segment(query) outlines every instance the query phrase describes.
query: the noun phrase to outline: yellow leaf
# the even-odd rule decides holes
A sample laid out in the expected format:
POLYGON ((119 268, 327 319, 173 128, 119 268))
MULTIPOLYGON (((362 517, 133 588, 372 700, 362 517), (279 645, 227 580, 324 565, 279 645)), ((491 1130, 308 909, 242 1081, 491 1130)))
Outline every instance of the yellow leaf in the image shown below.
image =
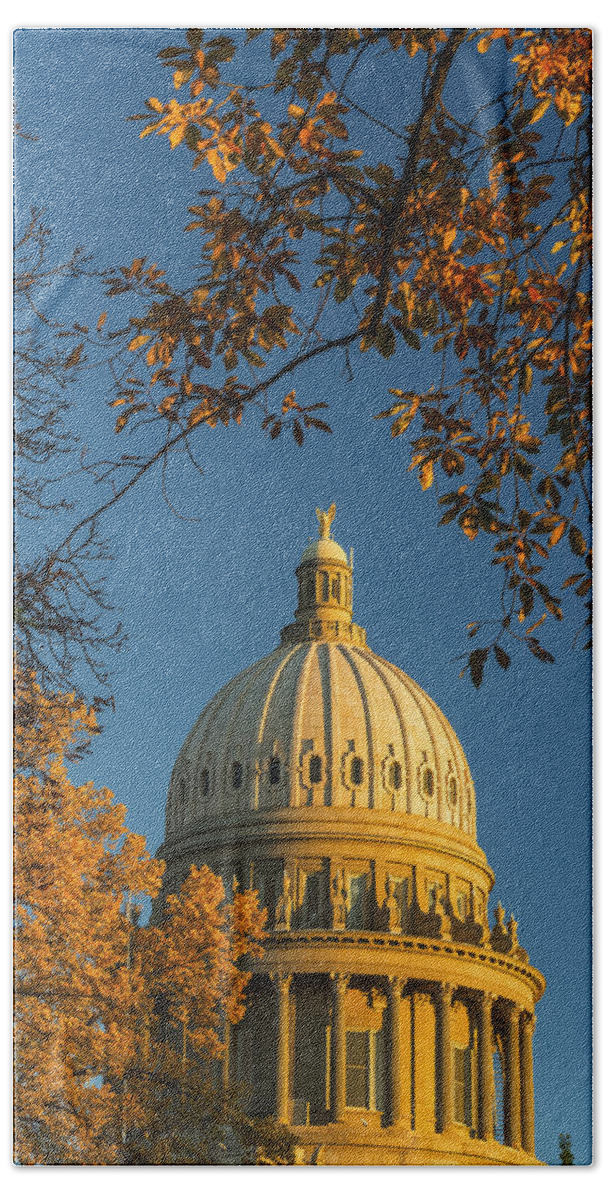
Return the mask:
POLYGON ((208 151, 206 156, 215 177, 221 183, 225 182, 226 176, 226 169, 222 159, 217 150, 212 149, 208 151))
POLYGON ((552 547, 558 543, 567 527, 568 520, 564 519, 557 524, 548 538, 548 545, 552 547))
POLYGON ((432 485, 433 479, 433 465, 432 461, 427 460, 422 466, 420 473, 420 481, 422 490, 427 490, 432 485))
POLYGON ((551 253, 555 253, 567 244, 565 240, 559 240, 553 245, 551 253))
POLYGON ((482 54, 486 53, 491 43, 491 37, 483 37, 479 42, 477 46, 478 52, 482 54))
POLYGON ((181 125, 173 128, 169 135, 169 142, 172 149, 176 147, 183 139, 185 131, 185 126, 181 125))
POLYGON ((151 97, 148 101, 148 105, 154 110, 158 112, 163 112, 163 104, 155 97, 151 97))
POLYGON ((443 236, 443 246, 444 250, 448 250, 454 242, 457 233, 456 227, 449 227, 445 232, 443 236))
POLYGON ((129 344, 128 349, 131 351, 135 351, 145 344, 146 342, 150 340, 151 335, 143 335, 143 334, 135 337, 129 344))
POLYGON ((550 96, 538 103, 534 109, 530 120, 530 124, 533 124, 542 118, 551 104, 551 98, 550 96))
POLYGON ((96 328, 97 328, 97 332, 101 332, 107 318, 107 311, 104 311, 100 316, 98 320, 96 328))

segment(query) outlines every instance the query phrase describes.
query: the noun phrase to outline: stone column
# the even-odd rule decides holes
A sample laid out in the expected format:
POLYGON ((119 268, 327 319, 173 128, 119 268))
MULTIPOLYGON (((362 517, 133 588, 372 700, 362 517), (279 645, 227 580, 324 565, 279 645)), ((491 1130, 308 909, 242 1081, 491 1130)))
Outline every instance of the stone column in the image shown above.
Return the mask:
POLYGON ((508 1022, 507 1067, 506 1071, 507 1095, 505 1130, 505 1140, 508 1145, 516 1149, 521 1148, 521 1091, 520 1068, 520 1047, 519 1032, 520 1010, 515 1004, 509 1009, 508 1022))
POLYGON ((393 976, 389 981, 390 1040, 390 1095, 391 1123, 397 1126, 403 1119, 403 1047, 402 1024, 402 996, 403 980, 393 976))
POLYGON ((524 1150, 529 1154, 534 1155, 535 1151, 534 1122, 533 1056, 532 1041, 536 1018, 533 1014, 524 1013, 520 1033, 521 1087, 521 1110, 522 1144, 524 1150))
POLYGON ((277 1018, 276 1099, 276 1114, 278 1122, 284 1124, 289 1123, 289 1007, 291 975, 284 973, 278 973, 273 976, 277 992, 277 1018))
POLYGON ((453 985, 443 982, 440 986, 437 1013, 439 1029, 439 1071, 440 1079, 439 1118, 440 1132, 447 1132, 453 1124, 454 1100, 453 1060, 451 1040, 451 1009, 453 993, 453 985))
POLYGON ((494 1139, 493 1116, 494 1090, 493 1055, 492 1005, 494 997, 490 994, 484 992, 481 997, 479 1008, 479 1138, 488 1141, 494 1139))
POLYGON ((332 973, 333 992, 332 1047, 334 1089, 333 1098, 333 1118, 335 1122, 344 1121, 346 1106, 346 1035, 345 1012, 345 998, 349 977, 346 973, 332 973))

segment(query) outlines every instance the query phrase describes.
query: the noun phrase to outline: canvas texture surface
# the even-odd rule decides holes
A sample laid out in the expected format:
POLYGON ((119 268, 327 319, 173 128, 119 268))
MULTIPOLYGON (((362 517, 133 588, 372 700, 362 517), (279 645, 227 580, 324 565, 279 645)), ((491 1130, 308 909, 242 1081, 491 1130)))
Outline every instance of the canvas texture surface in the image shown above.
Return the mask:
POLYGON ((15 34, 15 1162, 25 1165, 588 1165, 591 1161, 591 32, 584 29, 70 29, 19 29, 15 34))

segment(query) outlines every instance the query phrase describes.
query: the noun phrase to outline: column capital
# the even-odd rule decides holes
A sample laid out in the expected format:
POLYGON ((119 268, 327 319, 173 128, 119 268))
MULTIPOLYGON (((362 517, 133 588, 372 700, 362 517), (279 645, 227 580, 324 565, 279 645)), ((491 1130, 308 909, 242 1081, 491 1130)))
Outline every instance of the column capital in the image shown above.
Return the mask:
POLYGON ((280 971, 272 971, 269 973, 271 979, 275 984, 280 992, 288 993, 294 974, 280 971))
POLYGON ((439 987, 439 995, 443 1003, 447 1004, 451 1004, 455 988, 453 984, 449 982, 440 982, 439 987))
POLYGON ((387 979, 388 985, 392 996, 400 998, 404 985, 406 981, 400 976, 388 976, 387 979))
POLYGON ((481 992, 479 996, 479 1004, 482 1009, 485 1009, 491 1012, 491 1010, 494 1004, 498 1000, 498 996, 496 994, 489 992, 481 992))
POLYGON ((508 1020, 511 1026, 519 1025, 520 1017, 523 1012, 523 1008, 514 1001, 509 1007, 508 1016, 508 1020))
POLYGON ((330 975, 331 980, 336 989, 342 991, 346 991, 351 977, 349 973, 337 971, 332 971, 330 975))
POLYGON ((523 1028, 532 1035, 535 1029, 537 1018, 535 1013, 527 1010, 523 1010, 522 1015, 523 1019, 522 1024, 523 1028))

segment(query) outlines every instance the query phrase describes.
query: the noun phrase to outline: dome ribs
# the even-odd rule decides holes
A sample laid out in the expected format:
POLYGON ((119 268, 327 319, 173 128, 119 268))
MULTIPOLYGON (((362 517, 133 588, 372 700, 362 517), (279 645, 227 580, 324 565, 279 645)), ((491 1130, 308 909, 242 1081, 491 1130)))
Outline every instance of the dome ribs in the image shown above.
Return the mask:
POLYGON ((235 738, 235 728, 252 688, 270 667, 274 674, 274 663, 276 651, 249 668, 241 678, 242 686, 236 697, 232 709, 224 726, 218 750, 218 773, 223 800, 224 811, 242 810, 247 807, 244 799, 249 795, 251 800, 251 775, 253 763, 249 762, 245 751, 243 783, 236 799, 236 804, 232 802, 229 773, 233 756, 241 746, 242 739, 239 729, 235 738))
POLYGON ((459 827, 464 831, 476 837, 476 822, 474 786, 466 761, 466 756, 456 733, 442 711, 433 699, 417 683, 398 668, 388 663, 389 668, 410 685, 410 690, 417 694, 427 702, 442 728, 451 751, 454 770, 459 782, 459 804, 460 816, 459 827), (472 805, 471 822, 472 828, 467 830, 467 816, 466 809, 467 787, 471 788, 472 805))
POLYGON ((411 812, 412 791, 415 781, 407 735, 404 719, 392 685, 386 674, 381 668, 385 665, 384 661, 370 651, 355 648, 355 653, 365 660, 376 673, 381 680, 389 694, 400 730, 403 750, 403 760, 405 780, 405 795, 406 799, 405 808, 407 812, 411 812))
POLYGON ((363 710, 366 735, 367 765, 367 791, 368 799, 367 808, 374 809, 376 768, 374 750, 374 726, 372 714, 367 694, 358 665, 351 655, 351 647, 339 643, 336 648, 348 664, 356 682, 363 710))
MULTIPOLYGON (((257 738, 257 753, 256 757, 259 770, 254 770, 254 787, 251 807, 255 809, 259 807, 260 780, 263 760, 262 751, 270 707, 275 694, 278 683, 286 668, 292 661, 294 657, 302 647, 295 645, 289 650, 287 654, 283 654, 273 675, 268 688, 259 723, 257 738)), ((285 758, 284 766, 288 771, 291 758, 291 748, 285 740, 284 748, 285 758)))
POLYGON ((324 750, 326 764, 324 794, 324 803, 326 807, 331 806, 335 774, 334 767, 334 745, 332 716, 334 707, 332 701, 331 657, 332 651, 329 643, 319 643, 317 647, 317 658, 319 663, 321 682, 323 710, 324 750))
POLYGON ((316 654, 316 643, 304 643, 304 654, 297 684, 292 725, 292 732, 294 750, 291 789, 291 806, 301 806, 301 792, 302 788, 300 768, 302 756, 302 731, 304 715, 304 709, 308 680, 313 660, 316 654))

